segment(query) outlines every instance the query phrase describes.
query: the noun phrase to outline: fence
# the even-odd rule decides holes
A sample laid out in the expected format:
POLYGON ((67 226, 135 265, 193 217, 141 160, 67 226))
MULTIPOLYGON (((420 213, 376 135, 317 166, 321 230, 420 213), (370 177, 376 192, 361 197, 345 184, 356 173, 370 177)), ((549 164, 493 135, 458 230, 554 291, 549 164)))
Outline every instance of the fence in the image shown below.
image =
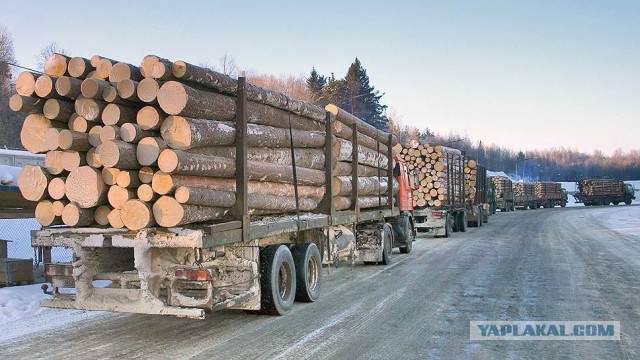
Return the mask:
MULTIPOLYGON (((0 219, 0 239, 12 241, 8 243, 8 258, 33 259, 35 264, 37 261, 36 251, 31 245, 31 230, 39 230, 40 226, 35 219, 0 219)), ((72 260, 72 250, 59 247, 52 248, 52 262, 68 262, 72 260)))

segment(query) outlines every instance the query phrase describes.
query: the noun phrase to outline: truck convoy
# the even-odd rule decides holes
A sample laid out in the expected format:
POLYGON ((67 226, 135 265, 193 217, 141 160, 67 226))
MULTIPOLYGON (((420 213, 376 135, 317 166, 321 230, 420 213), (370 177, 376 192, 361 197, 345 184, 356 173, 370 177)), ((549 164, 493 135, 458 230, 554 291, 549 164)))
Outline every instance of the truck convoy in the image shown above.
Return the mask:
POLYGON ((536 195, 535 191, 534 184, 530 183, 518 182, 513 184, 514 200, 514 207, 525 210, 529 209, 533 209, 537 208, 536 203, 536 195))
POLYGON ((631 184, 625 184, 622 180, 605 178, 593 178, 591 179, 582 179, 577 182, 577 191, 575 195, 576 203, 584 203, 585 206, 600 205, 607 205, 612 204, 617 205, 623 202, 629 206, 635 198, 635 190, 631 184))
POLYGON ((566 206, 568 200, 568 196, 566 190, 562 187, 560 183, 554 182, 534 182, 533 185, 535 189, 535 199, 537 207, 552 208, 558 205, 562 207, 566 206))
POLYGON ((77 86, 73 96, 64 85, 51 90, 42 114, 42 99, 24 86, 15 86, 20 92, 12 97, 12 110, 29 113, 20 139, 32 153, 48 152, 44 167, 26 165, 17 182, 25 199, 37 202, 36 218, 44 228, 32 233, 32 245, 43 248, 62 247, 73 249, 73 263, 46 263, 46 274, 51 277, 53 288, 43 288, 52 298, 41 301, 45 307, 156 314, 203 318, 206 312, 229 308, 279 315, 289 312, 296 301, 315 301, 322 288, 322 265, 347 259, 367 263, 390 264, 393 247, 409 254, 415 233, 409 172, 405 162, 393 155, 396 136, 379 130, 334 105, 321 108, 202 67, 147 55, 139 67, 98 57, 96 63, 109 63, 98 72, 92 61, 55 54, 46 61, 45 75, 24 72, 20 79, 57 76, 57 84, 77 86), (114 85, 148 82, 160 87, 152 99, 147 93, 119 91, 107 106, 101 98, 107 79, 114 85), (104 124, 94 129, 122 130, 116 139, 65 128, 79 117, 104 124), (59 166, 60 149, 82 159, 74 165, 59 166), (107 287, 99 287, 97 280, 106 280, 107 287))
POLYGON ((495 190, 495 202, 492 206, 496 209, 500 209, 502 213, 503 212, 514 211, 514 201, 513 182, 509 178, 502 176, 494 176, 490 179, 493 183, 495 190))

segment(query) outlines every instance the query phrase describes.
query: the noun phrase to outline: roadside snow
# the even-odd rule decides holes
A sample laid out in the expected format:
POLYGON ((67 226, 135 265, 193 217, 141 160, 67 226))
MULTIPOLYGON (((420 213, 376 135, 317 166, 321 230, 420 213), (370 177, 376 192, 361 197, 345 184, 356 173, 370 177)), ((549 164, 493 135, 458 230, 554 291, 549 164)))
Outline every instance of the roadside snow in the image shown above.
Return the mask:
POLYGON ((99 318, 107 316, 116 316, 112 313, 62 309, 42 308, 39 305, 40 300, 51 297, 45 294, 41 289, 42 284, 31 285, 0 288, 0 324, 3 328, 0 332, 0 342, 4 342, 19 337, 38 331, 47 330, 71 324, 75 322, 99 318))
POLYGON ((5 165, 0 165, 0 183, 3 185, 10 185, 17 186, 17 178, 22 169, 21 167, 17 167, 5 165))

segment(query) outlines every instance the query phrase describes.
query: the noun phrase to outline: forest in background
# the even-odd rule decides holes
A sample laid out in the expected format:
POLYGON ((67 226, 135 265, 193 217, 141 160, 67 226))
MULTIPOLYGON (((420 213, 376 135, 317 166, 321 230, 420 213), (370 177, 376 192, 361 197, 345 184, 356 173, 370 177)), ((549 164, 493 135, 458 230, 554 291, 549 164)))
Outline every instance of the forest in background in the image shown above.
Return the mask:
MULTIPOLYGON (((313 67, 308 76, 277 76, 239 67, 231 56, 224 54, 216 64, 203 63, 199 64, 236 78, 243 74, 252 84, 283 92, 293 97, 323 106, 329 103, 334 103, 380 129, 397 134, 401 144, 414 138, 427 143, 443 145, 459 149, 491 170, 504 172, 516 178, 523 178, 529 181, 539 180, 548 181, 571 181, 586 177, 605 176, 627 180, 640 180, 640 150, 623 151, 619 150, 608 156, 597 150, 590 154, 562 147, 539 150, 516 151, 494 144, 485 144, 482 140, 475 141, 466 134, 435 134, 429 129, 419 129, 410 125, 410 119, 405 120, 397 109, 381 104, 383 94, 372 85, 361 61, 357 58, 347 68, 343 78, 334 74, 322 75, 313 67)), ((8 99, 14 91, 13 86, 16 70, 8 64, 16 64, 11 34, 0 23, 0 148, 23 149, 20 143, 20 129, 25 116, 21 113, 13 113, 8 106, 8 99)), ((67 53, 53 41, 36 56, 40 68, 43 68, 45 59, 53 52, 67 53)))

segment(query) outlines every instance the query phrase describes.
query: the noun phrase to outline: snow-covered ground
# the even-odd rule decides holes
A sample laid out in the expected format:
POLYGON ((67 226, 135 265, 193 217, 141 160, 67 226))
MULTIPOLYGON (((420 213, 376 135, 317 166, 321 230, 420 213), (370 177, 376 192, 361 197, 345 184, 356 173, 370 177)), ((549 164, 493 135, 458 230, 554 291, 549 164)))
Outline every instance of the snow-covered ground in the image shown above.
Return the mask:
POLYGON ((3 185, 10 185, 17 186, 17 178, 22 169, 21 167, 10 166, 6 165, 0 165, 0 183, 3 185))

